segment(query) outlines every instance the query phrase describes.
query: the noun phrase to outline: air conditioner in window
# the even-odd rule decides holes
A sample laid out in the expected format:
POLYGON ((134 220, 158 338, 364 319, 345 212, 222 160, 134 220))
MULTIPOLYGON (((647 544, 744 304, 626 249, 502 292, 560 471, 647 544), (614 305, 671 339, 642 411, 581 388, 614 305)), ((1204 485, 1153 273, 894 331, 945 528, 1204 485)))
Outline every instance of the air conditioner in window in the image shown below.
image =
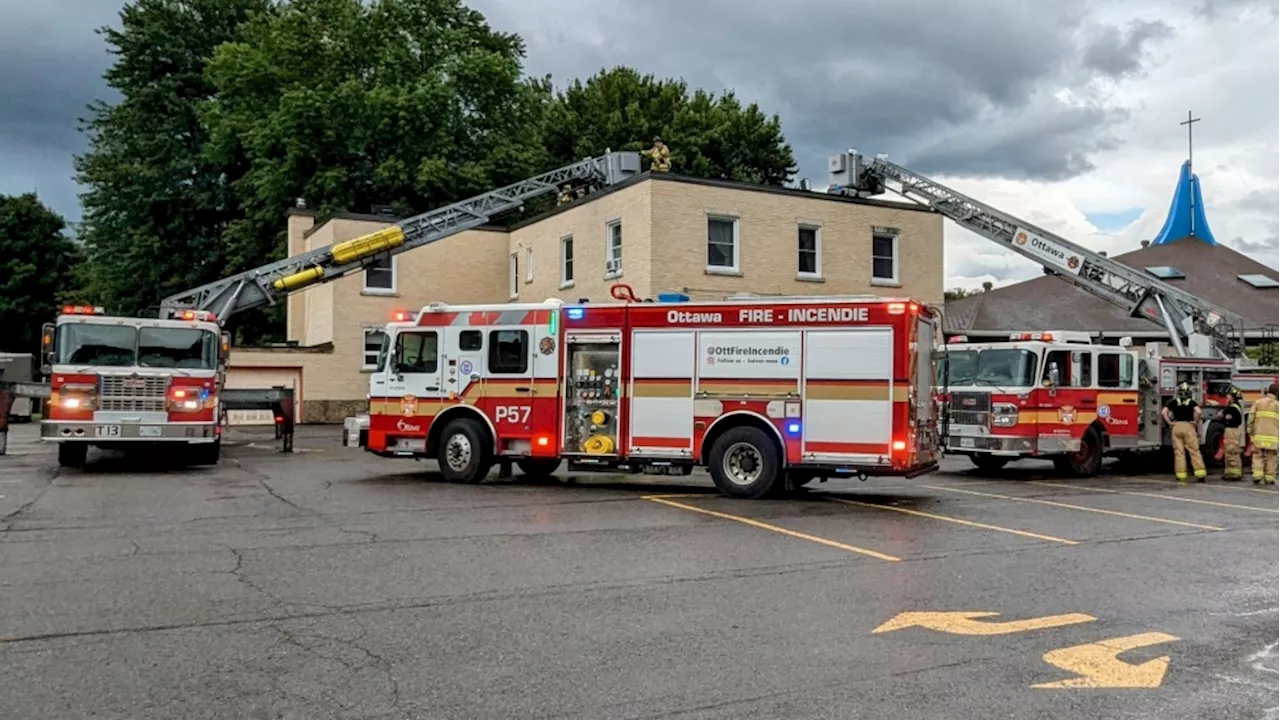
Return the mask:
POLYGON ((611 273, 621 272, 621 259, 608 259, 606 262, 606 272, 611 273))

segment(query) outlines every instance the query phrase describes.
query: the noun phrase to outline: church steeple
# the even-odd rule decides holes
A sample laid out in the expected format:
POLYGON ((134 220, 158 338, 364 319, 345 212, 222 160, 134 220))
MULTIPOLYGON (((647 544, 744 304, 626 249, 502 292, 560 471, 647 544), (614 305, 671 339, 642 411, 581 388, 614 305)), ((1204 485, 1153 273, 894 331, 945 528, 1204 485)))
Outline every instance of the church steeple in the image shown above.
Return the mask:
POLYGON ((1164 226, 1151 243, 1155 245, 1164 244, 1187 237, 1194 237, 1210 245, 1217 244, 1205 217, 1199 179, 1192 169, 1192 125, 1200 120, 1188 112, 1188 120, 1179 123, 1188 127, 1188 160, 1183 163, 1170 210, 1164 226))

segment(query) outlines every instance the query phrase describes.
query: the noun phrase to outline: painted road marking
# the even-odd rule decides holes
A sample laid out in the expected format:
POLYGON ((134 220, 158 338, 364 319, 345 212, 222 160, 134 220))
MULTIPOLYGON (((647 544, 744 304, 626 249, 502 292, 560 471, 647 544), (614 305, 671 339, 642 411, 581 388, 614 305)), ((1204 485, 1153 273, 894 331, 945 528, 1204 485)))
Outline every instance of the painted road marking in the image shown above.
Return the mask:
POLYGON ((1000 635, 1059 627, 1094 621, 1095 617, 1080 613, 1073 613, 1012 621, 996 622, 980 622, 978 618, 998 616, 997 612, 903 612, 871 631, 875 634, 913 627, 921 627, 935 631, 961 635, 985 636, 1000 635))
POLYGON ((1052 487, 1075 489, 1087 491, 1148 497, 1229 508, 1248 510, 1267 513, 1280 514, 1280 509, 1266 508, 1181 497, 1165 494, 1118 490, 1058 483, 1038 481, 1030 481, 1030 484, 1052 487))
POLYGON ((1006 500, 1026 502, 1128 518, 1162 523, 1213 531, 1220 531, 1225 528, 1147 516, 1089 507, 1036 498, 1019 497, 932 485, 922 485, 921 487, 945 491, 1006 500))
POLYGON ((740 523, 834 548, 892 562, 900 561, 900 558, 847 544, 791 530, 778 526, 745 517, 733 515, 674 501, 665 496, 642 496, 642 499, 686 510, 740 523))
POLYGON ((849 505, 886 510, 950 522, 972 527, 1017 535, 1034 539, 1070 545, 1079 545, 1077 541, 1020 530, 971 521, 959 518, 936 514, 923 511, 886 505, 881 505, 839 498, 828 495, 824 497, 835 502, 849 505))
MULTIPOLYGON (((1235 482, 1249 483, 1251 479, 1248 475, 1240 481, 1213 483, 1211 487, 1235 491, 1244 491, 1268 494, 1275 497, 1278 491, 1244 486, 1235 482)), ((1125 480, 1140 482, 1155 483, 1163 485, 1189 486, 1189 483, 1172 480, 1124 476, 1125 480)), ((1202 487, 1211 486, 1207 484, 1196 484, 1202 487)))
POLYGON ((1115 657, 1120 653, 1136 648, 1177 641, 1178 637, 1159 632, 1150 632, 1049 651, 1043 657, 1044 661, 1069 672, 1076 673, 1077 677, 1054 682, 1035 684, 1031 688, 1048 689, 1073 688, 1155 688, 1161 686, 1170 661, 1168 656, 1159 657, 1133 666, 1115 657))

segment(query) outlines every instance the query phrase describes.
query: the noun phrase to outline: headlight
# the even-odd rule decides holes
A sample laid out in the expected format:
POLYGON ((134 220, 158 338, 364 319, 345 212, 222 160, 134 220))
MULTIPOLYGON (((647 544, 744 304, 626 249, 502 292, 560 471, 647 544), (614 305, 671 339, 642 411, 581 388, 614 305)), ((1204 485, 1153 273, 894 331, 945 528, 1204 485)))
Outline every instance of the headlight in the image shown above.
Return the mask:
POLYGON ((57 399, 56 404, 62 409, 72 411, 91 411, 97 409, 98 399, 98 389, 96 385, 90 384, 68 384, 61 387, 57 392, 57 399))
POLYGON ((207 392, 198 387, 176 386, 171 386, 168 391, 166 397, 166 404, 169 411, 176 412, 197 412, 203 409, 207 392))
POLYGON ((1016 406, 1010 403, 997 403, 993 405, 993 414, 992 425, 998 427, 1010 427, 1015 426, 1018 422, 1018 410, 1016 406))

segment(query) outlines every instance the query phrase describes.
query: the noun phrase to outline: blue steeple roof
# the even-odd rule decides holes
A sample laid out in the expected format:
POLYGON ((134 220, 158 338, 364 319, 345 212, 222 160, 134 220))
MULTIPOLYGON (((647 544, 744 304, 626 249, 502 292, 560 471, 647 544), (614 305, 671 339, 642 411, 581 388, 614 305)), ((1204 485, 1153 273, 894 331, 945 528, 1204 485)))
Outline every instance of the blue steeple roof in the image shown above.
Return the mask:
POLYGON ((1167 219, 1163 227, 1152 242, 1153 245, 1164 244, 1190 236, 1194 237, 1210 245, 1217 244, 1205 218, 1204 209, 1199 180, 1198 176, 1192 173, 1190 160, 1182 164, 1179 180, 1167 219))

